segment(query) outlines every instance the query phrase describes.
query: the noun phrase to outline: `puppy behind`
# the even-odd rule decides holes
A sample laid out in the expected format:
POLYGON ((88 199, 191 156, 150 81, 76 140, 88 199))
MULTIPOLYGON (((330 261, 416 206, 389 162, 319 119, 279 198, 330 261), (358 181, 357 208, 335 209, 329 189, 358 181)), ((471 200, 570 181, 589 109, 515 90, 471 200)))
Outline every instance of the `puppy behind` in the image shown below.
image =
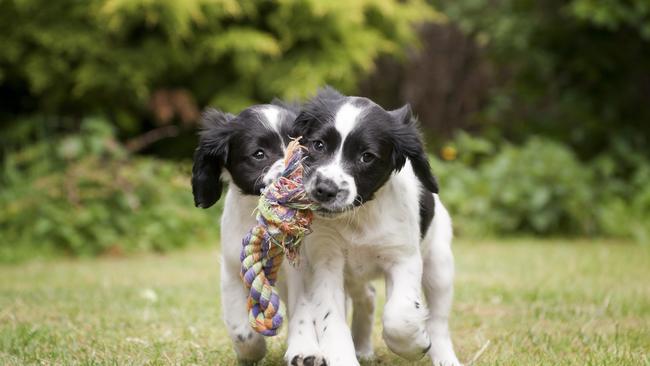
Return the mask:
POLYGON ((239 276, 241 240, 255 222, 253 214, 261 190, 281 173, 285 147, 288 142, 289 129, 296 116, 296 110, 293 106, 277 101, 271 104, 251 106, 236 116, 210 108, 203 114, 199 145, 195 151, 192 178, 192 188, 196 207, 209 208, 219 200, 222 194, 224 181, 228 183, 221 222, 221 292, 223 319, 241 364, 251 364, 263 358, 266 352, 265 339, 250 328, 246 304, 247 292, 239 276))

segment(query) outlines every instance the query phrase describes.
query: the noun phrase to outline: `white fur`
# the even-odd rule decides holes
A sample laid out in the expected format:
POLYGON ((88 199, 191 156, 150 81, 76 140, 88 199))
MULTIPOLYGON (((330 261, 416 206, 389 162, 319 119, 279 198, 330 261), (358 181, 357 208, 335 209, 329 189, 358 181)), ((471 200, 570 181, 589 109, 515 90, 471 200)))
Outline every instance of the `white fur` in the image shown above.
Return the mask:
POLYGON ((280 109, 279 107, 272 105, 266 105, 261 109, 261 113, 265 116, 266 121, 270 126, 273 129, 277 131, 278 129, 280 109))
MULTIPOLYGON (((355 183, 354 178, 343 170, 340 163, 340 158, 330 164, 317 168, 316 173, 311 176, 314 177, 320 176, 333 181, 341 190, 334 203, 334 205, 344 207, 352 204, 357 194, 357 189, 355 183)), ((308 185, 312 185, 316 183, 316 179, 310 179, 307 183, 308 185)), ((331 207, 334 209, 337 207, 331 207)))
MULTIPOLYGON (((311 175, 315 178, 319 176, 332 181, 342 190, 338 193, 343 197, 337 197, 335 202, 331 205, 335 207, 326 207, 335 210, 338 208, 347 206, 353 203, 357 195, 357 191, 354 179, 350 174, 346 173, 342 166, 342 152, 345 140, 348 135, 355 127, 363 111, 362 108, 348 102, 342 105, 338 110, 335 116, 335 127, 341 138, 341 142, 337 150, 334 154, 333 160, 327 165, 317 168, 316 174, 311 175)), ((316 178, 306 182, 308 186, 316 183, 316 178)))
POLYGON ((359 117, 363 110, 362 108, 355 105, 351 103, 345 103, 340 107, 335 116, 335 126, 337 130, 340 134, 343 140, 345 140, 346 136, 353 130, 357 123, 359 117))
MULTIPOLYGON (((439 197, 435 195, 435 217, 424 238, 420 239, 419 220, 419 193, 422 188, 409 163, 395 175, 376 193, 375 198, 364 205, 335 218, 316 217, 312 227, 313 233, 306 238, 302 252, 306 264, 301 270, 301 276, 305 281, 306 298, 311 300, 302 304, 306 309, 297 308, 297 312, 313 314, 313 332, 303 329, 303 342, 312 344, 317 340, 322 357, 326 356, 329 366, 358 366, 357 355, 362 358, 372 358, 371 330, 374 295, 368 287, 370 279, 383 275, 386 281, 386 302, 382 319, 384 328, 383 337, 389 348, 399 355, 412 360, 419 359, 430 344, 428 353, 435 365, 459 365, 450 340, 447 321, 451 306, 453 275, 453 259, 450 246, 452 237, 451 220, 439 197), (353 323, 351 329, 346 324, 345 289, 354 304, 353 323), (427 300, 426 304, 421 297, 422 288, 427 300), (315 334, 315 340, 305 340, 311 334, 315 334)), ((296 349, 290 342, 286 360, 290 361, 296 349)))

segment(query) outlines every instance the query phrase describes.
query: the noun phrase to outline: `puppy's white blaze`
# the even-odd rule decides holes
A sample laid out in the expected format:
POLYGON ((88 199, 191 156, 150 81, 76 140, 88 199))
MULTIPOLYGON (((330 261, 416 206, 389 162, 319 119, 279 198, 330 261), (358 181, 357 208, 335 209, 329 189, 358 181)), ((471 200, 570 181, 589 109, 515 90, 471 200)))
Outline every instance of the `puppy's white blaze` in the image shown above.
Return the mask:
MULTIPOLYGON (((266 105, 261 109, 261 113, 265 119, 264 123, 271 129, 277 133, 282 141, 282 137, 280 134, 280 116, 281 108, 271 105, 266 105)), ((271 178, 267 183, 266 176, 264 177, 266 185, 276 177, 271 178)), ((284 152, 286 151, 286 147, 282 143, 282 151, 284 152)), ((279 173, 275 176, 279 175, 279 173)))
POLYGON ((350 132, 357 125, 358 118, 362 111, 362 108, 356 106, 350 103, 346 103, 340 107, 336 114, 335 119, 335 127, 340 134, 342 139, 341 146, 342 146, 345 139, 350 132))
MULTIPOLYGON (((351 103, 346 103, 340 107, 335 116, 335 127, 341 138, 341 143, 336 152, 334 158, 331 163, 325 166, 318 168, 317 173, 327 179, 331 180, 342 190, 347 190, 348 194, 343 201, 338 201, 334 204, 344 206, 351 205, 354 201, 357 195, 357 188, 353 177, 344 171, 342 164, 342 152, 346 137, 354 128, 363 109, 351 103)), ((312 185, 316 180, 312 180, 312 185)))
POLYGON ((269 105, 264 107, 261 111, 261 112, 271 128, 277 131, 278 130, 279 120, 279 115, 280 111, 279 108, 269 105))

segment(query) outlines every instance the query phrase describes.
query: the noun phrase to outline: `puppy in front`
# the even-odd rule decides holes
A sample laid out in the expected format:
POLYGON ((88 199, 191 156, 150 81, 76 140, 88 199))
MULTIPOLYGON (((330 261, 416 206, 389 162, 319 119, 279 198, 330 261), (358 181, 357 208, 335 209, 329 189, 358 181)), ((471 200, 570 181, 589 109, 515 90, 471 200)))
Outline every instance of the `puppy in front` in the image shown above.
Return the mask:
MULTIPOLYGON (((221 222, 221 293, 223 318, 241 365, 253 364, 263 358, 266 352, 265 338, 252 330, 249 324, 246 302, 247 292, 240 278, 240 255, 242 239, 256 221, 253 214, 261 190, 281 173, 283 166, 284 149, 288 143, 289 129, 296 116, 296 110, 289 105, 278 102, 273 104, 252 106, 236 116, 210 108, 203 114, 199 145, 195 152, 192 176, 192 187, 196 207, 209 208, 221 198, 224 180, 228 182, 221 222)), ((295 275, 282 272, 281 278, 300 278, 295 275)), ((285 265, 282 271, 292 271, 291 265, 285 265)), ((280 288, 287 285, 279 283, 280 288)))
POLYGON ((351 366, 359 364, 358 359, 373 358, 372 331, 375 292, 369 281, 383 275, 386 285, 386 302, 383 314, 383 339, 392 351, 410 360, 416 360, 428 354, 434 365, 460 365, 452 345, 448 324, 452 301, 454 264, 451 248, 452 233, 451 220, 438 195, 438 186, 431 170, 409 105, 393 111, 387 111, 366 98, 344 96, 330 88, 325 88, 303 107, 293 126, 292 136, 302 136, 301 143, 308 148, 304 179, 307 192, 321 207, 312 226, 313 233, 306 238, 302 248, 303 264, 300 275, 306 283, 290 321, 288 350, 285 357, 290 365, 307 365, 327 363, 331 366, 351 366), (346 324, 346 294, 352 298, 353 311, 351 328, 346 324))

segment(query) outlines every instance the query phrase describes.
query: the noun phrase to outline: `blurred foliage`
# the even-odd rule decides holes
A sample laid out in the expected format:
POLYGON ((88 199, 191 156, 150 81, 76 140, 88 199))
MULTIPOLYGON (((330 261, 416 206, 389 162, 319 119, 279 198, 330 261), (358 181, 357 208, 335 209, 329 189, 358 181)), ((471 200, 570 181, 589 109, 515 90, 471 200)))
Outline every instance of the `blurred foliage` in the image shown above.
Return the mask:
POLYGON ((441 181, 442 193, 461 235, 601 235, 650 241, 650 70, 650 4, 645 0, 551 0, 542 2, 527 0, 392 1, 376 0, 295 1, 231 0, 92 0, 84 1, 0 0, 0 169, 0 260, 8 261, 48 253, 76 255, 116 254, 144 250, 162 251, 192 243, 207 243, 218 234, 217 212, 196 210, 192 205, 188 165, 134 156, 130 151, 141 151, 157 139, 168 138, 162 150, 187 158, 195 140, 193 129, 199 110, 209 104, 234 113, 254 103, 268 102, 271 98, 300 99, 327 83, 352 94, 363 75, 373 71, 378 56, 395 57, 419 42, 412 24, 440 19, 432 6, 444 13, 450 25, 429 26, 429 42, 446 47, 428 47, 408 73, 379 72, 374 77, 395 103, 400 98, 435 110, 422 116, 438 116, 438 122, 423 125, 444 130, 447 137, 460 127, 477 126, 487 139, 460 133, 444 147, 432 166, 441 181), (448 121, 475 114, 476 121, 456 125, 448 121), (400 78, 409 79, 405 92, 396 93, 400 78), (475 68, 480 75, 467 76, 475 68))
MULTIPOLYGON (((105 254, 116 255, 146 250, 165 251, 194 243, 207 244, 218 238, 218 210, 199 210, 193 207, 189 182, 189 165, 161 161, 156 159, 130 156, 115 139, 112 128, 102 119, 85 119, 80 133, 67 135, 22 149, 7 156, 0 175, 0 261, 14 261, 36 256, 64 254, 78 256, 105 254)), ((641 155, 631 153, 626 145, 620 144, 618 154, 627 158, 627 165, 619 164, 622 158, 611 154, 604 155, 590 163, 581 162, 568 147, 545 138, 533 137, 521 146, 506 144, 498 146, 486 139, 459 133, 456 138, 441 149, 441 158, 432 158, 433 169, 440 180, 442 198, 453 215, 456 233, 462 236, 491 235, 582 235, 627 238, 646 243, 650 236, 650 161, 641 155), (620 169, 630 169, 635 172, 631 180, 621 178, 620 169)))
POLYGON ((156 90, 188 91, 198 106, 213 105, 229 111, 236 112, 254 103, 267 102, 274 97, 293 99, 305 96, 326 83, 349 90, 355 86, 357 77, 373 68, 373 59, 380 54, 395 54, 417 41, 412 23, 433 19, 437 15, 424 0, 399 1, 369 0, 302 1, 222 0, 149 1, 145 0, 92 0, 84 1, 9 0, 0 2, 0 95, 3 100, 0 110, 0 127, 20 122, 23 116, 35 114, 53 117, 45 121, 57 129, 76 128, 84 116, 99 115, 107 118, 118 128, 121 135, 133 135, 152 114, 147 108, 156 90))
POLYGON ((432 3, 464 32, 473 38, 483 49, 492 66, 495 80, 490 100, 479 116, 495 139, 508 138, 515 141, 524 141, 529 134, 542 134, 570 144, 582 158, 592 158, 611 148, 613 141, 621 140, 650 157, 650 70, 650 3, 646 0, 615 1, 609 0, 553 0, 543 1, 497 0, 436 0, 432 3))
POLYGON ((592 165, 597 182, 600 188, 597 199, 598 205, 597 217, 603 233, 609 235, 636 239, 637 241, 646 243, 650 242, 650 184, 650 160, 632 149, 625 141, 614 141, 612 151, 597 158, 592 165), (623 178, 621 171, 629 172, 629 177, 623 178))
POLYGON ((114 138, 111 127, 105 122, 97 119, 87 119, 82 124, 81 133, 35 144, 7 156, 0 172, 0 237, 0 261, 20 260, 31 256, 56 253, 73 255, 120 254, 136 251, 149 250, 162 251, 195 243, 210 243, 210 239, 217 239, 218 211, 207 212, 193 208, 189 179, 189 168, 182 170, 178 164, 147 158, 131 158, 114 138))
POLYGON ((606 155, 592 163, 582 163, 570 149, 563 145, 545 138, 533 137, 521 146, 506 144, 498 148, 487 140, 461 133, 441 150, 442 159, 433 158, 433 169, 440 179, 444 201, 454 216, 456 230, 462 235, 518 235, 522 234, 551 235, 598 235, 628 238, 646 242, 650 237, 650 190, 645 182, 650 178, 650 161, 639 155, 634 155, 635 175, 632 182, 620 179, 613 156, 606 155))

